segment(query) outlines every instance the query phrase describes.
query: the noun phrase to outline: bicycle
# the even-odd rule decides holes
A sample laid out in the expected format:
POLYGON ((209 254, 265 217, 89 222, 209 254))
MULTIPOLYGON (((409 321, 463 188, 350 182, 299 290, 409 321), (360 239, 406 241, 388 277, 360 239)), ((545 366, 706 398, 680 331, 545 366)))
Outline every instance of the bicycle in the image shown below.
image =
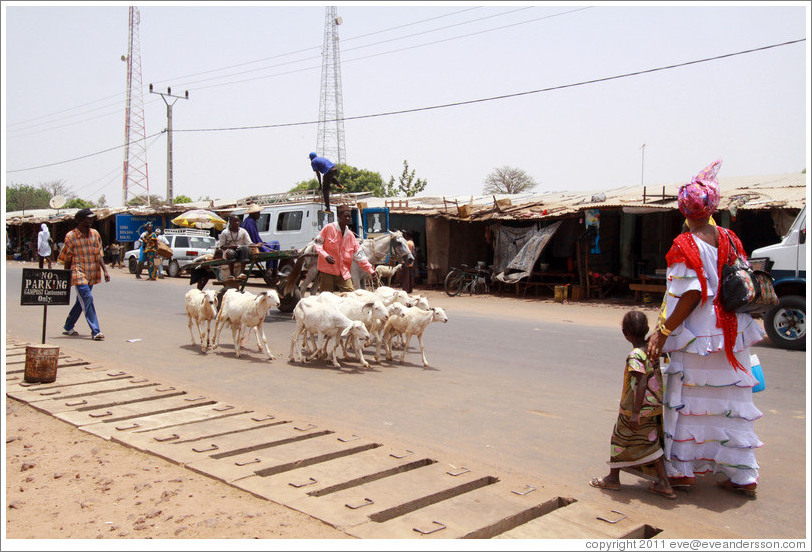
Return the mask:
POLYGON ((466 290, 469 294, 480 293, 489 293, 489 288, 487 282, 491 274, 490 270, 481 267, 471 268, 462 263, 461 268, 452 267, 444 281, 444 288, 446 293, 450 296, 457 296, 466 290))

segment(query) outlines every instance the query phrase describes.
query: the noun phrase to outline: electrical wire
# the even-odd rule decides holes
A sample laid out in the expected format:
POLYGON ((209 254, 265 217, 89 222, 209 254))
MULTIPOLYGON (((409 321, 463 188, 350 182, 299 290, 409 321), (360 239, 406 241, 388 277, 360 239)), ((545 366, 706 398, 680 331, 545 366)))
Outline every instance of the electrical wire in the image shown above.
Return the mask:
MULTIPOLYGON (((438 40, 377 53, 355 58, 342 60, 342 65, 358 61, 441 43, 504 29, 572 13, 589 9, 590 6, 576 9, 496 27, 438 40)), ((301 72, 321 69, 320 64, 309 67, 233 81, 197 87, 196 91, 237 84, 301 72)), ((305 61, 309 59, 320 59, 320 56, 281 63, 262 68, 230 74, 217 78, 223 78, 288 65, 305 61)), ((344 52, 386 43, 395 40, 401 40, 401 38, 387 40, 364 46, 349 49, 344 52)), ((182 85, 182 87, 215 79, 203 79, 182 85)), ((408 38, 426 33, 417 33, 404 38, 408 38)))
MULTIPOLYGON (((349 121, 382 117, 462 106, 560 90, 616 80, 700 64, 804 42, 804 38, 701 59, 606 77, 532 90, 489 97, 416 108, 332 119, 321 122, 349 121)), ((173 132, 208 132, 250 130, 303 126, 318 124, 319 120, 289 123, 196 129, 173 129, 173 132)), ((6 171, 8 173, 15 173, 63 164, 87 158, 124 147, 120 145, 100 151, 71 159, 38 166, 6 171)), ((143 139, 148 139, 163 133, 164 130, 143 139)))
MULTIPOLYGON (((51 113, 7 124, 7 132, 17 132, 30 128, 49 124, 57 121, 79 116, 106 108, 109 104, 71 115, 57 118, 52 121, 36 122, 47 118, 66 113, 112 99, 116 99, 116 104, 124 101, 125 93, 122 92, 51 113), (23 129, 15 128, 26 125, 30 123, 35 123, 23 129)), ((201 72, 163 80, 153 81, 153 83, 176 81, 187 78, 202 75, 253 64, 312 50, 320 50, 321 46, 314 46, 294 51, 280 54, 260 59, 222 67, 201 72)), ((481 7, 473 7, 433 17, 348 38, 342 39, 342 43, 423 23, 434 20, 448 17, 480 8, 481 7)), ((490 16, 482 19, 504 15, 504 13, 490 16)), ((14 137, 26 136, 29 134, 21 134, 14 137)), ((202 79, 201 83, 212 79, 202 79)), ((218 78, 224 78, 231 75, 226 75, 218 78)), ((61 126, 53 129, 65 128, 61 126)), ((120 108, 115 113, 120 113, 120 108)), ((181 83, 181 87, 186 86, 181 83)))
MULTIPOLYGON (((125 147, 125 144, 123 144, 92 153, 77 157, 65 160, 22 169, 12 170, 7 170, 6 173, 13 173, 45 168, 53 166, 65 164, 99 155, 125 147)), ((131 143, 137 143, 164 133, 167 130, 165 129, 146 137, 131 141, 131 143)))
MULTIPOLYGON (((246 62, 239 63, 205 71, 180 76, 173 79, 166 79, 153 81, 153 83, 175 82, 183 79, 225 70, 263 62, 278 58, 313 50, 320 50, 321 46, 310 47, 246 62)), ((473 10, 479 9, 482 7, 473 7, 442 15, 413 22, 352 37, 342 39, 342 43, 377 34, 415 25, 426 22, 455 15, 473 10)))
MULTIPOLYGON (((321 122, 347 121, 373 118, 446 108, 504 99, 559 90, 615 80, 689 66, 770 49, 805 42, 805 38, 777 44, 681 63, 617 75, 527 91, 443 104, 431 106, 340 118, 326 120, 321 122)), ((319 123, 319 120, 265 125, 256 125, 241 127, 228 127, 201 129, 173 129, 173 132, 200 132, 246 130, 310 125, 319 123)))
MULTIPOLYGON (((412 49, 423 46, 454 40, 528 23, 589 9, 589 6, 577 9, 536 18, 498 27, 422 44, 406 47, 396 50, 374 54, 363 57, 343 61, 350 62, 412 49)), ((530 9, 526 7, 511 11, 453 24, 400 37, 388 39, 373 43, 342 50, 343 53, 371 47, 390 42, 403 40, 414 37, 505 15, 519 11, 530 9)), ((314 60, 321 60, 321 54, 295 60, 282 62, 266 66, 223 75, 195 80, 175 85, 181 88, 186 88, 192 85, 241 75, 314 60)), ((320 65, 286 72, 217 84, 199 87, 195 90, 201 90, 216 87, 247 82, 294 73, 320 69, 320 65)))

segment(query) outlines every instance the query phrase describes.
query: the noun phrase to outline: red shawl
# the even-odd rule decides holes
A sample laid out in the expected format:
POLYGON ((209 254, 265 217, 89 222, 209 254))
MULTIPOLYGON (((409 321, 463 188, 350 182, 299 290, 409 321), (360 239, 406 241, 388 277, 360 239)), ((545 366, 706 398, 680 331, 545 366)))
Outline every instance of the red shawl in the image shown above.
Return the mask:
MULTIPOLYGON (((671 248, 666 256, 667 263, 669 267, 676 263, 684 263, 689 268, 697 273, 700 282, 703 305, 707 299, 707 279, 696 242, 690 232, 685 232, 675 238, 671 248)), ((714 302, 715 313, 717 321, 716 326, 723 330, 725 352, 728 362, 736 369, 745 370, 735 356, 733 350, 737 334, 737 317, 735 313, 725 311, 720 305, 720 295, 718 289, 714 302)), ((733 232, 717 226, 719 235, 717 272, 721 280, 722 266, 735 260, 735 254, 730 246, 730 241, 732 240, 740 256, 746 260, 744 248, 739 239, 733 232)))

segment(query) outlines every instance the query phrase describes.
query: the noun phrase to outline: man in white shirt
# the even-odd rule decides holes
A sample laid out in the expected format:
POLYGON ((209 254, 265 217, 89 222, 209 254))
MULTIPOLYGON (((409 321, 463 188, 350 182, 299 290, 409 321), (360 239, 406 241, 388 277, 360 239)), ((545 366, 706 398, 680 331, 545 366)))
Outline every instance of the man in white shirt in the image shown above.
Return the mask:
POLYGON ((248 277, 242 273, 244 262, 248 260, 250 255, 250 246, 252 242, 248 233, 244 228, 240 227, 241 219, 239 215, 232 214, 229 218, 229 226, 219 235, 218 248, 223 251, 223 257, 227 260, 231 261, 229 264, 229 270, 231 275, 240 275, 236 277, 243 279, 248 277), (240 268, 235 272, 235 266, 240 268))

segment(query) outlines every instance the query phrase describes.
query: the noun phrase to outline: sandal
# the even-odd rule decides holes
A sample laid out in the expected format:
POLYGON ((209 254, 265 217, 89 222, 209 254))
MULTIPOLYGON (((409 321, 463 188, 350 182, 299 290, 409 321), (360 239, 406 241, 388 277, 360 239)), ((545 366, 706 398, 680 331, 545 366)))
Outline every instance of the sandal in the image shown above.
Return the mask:
POLYGON ((672 489, 668 491, 657 489, 655 484, 648 487, 648 492, 658 495, 670 500, 674 500, 677 499, 677 496, 672 489))
POLYGON ((745 485, 736 484, 728 479, 716 483, 718 487, 735 492, 741 493, 750 498, 756 498, 756 492, 757 484, 753 483, 745 485))
POLYGON ((68 331, 67 330, 62 332, 63 336, 64 335, 73 337, 81 335, 74 329, 68 331))
POLYGON ((672 487, 689 487, 694 485, 696 481, 696 477, 684 476, 678 477, 669 477, 669 482, 672 487))
POLYGON ((614 486, 606 483, 603 478, 593 477, 589 482, 589 485, 594 488, 606 489, 607 490, 618 491, 622 490, 620 485, 614 486))
POLYGON ((98 333, 92 336, 92 340, 99 341, 101 341, 105 339, 105 337, 102 333, 98 333))

